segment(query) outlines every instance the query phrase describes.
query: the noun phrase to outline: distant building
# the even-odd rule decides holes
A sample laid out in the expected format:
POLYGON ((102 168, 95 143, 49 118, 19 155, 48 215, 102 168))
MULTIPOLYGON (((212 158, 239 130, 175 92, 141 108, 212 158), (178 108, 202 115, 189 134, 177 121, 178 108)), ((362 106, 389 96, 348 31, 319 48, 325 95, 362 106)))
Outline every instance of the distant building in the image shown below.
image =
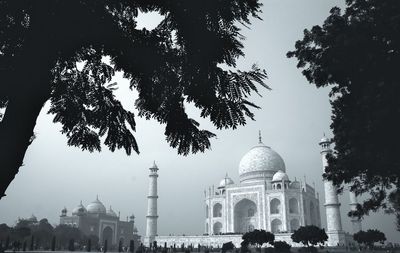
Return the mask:
POLYGON ((93 235, 98 237, 100 245, 104 245, 105 240, 107 240, 108 245, 118 245, 121 240, 124 247, 129 247, 131 239, 135 241, 135 247, 140 244, 140 238, 137 229, 134 225, 134 215, 127 217, 127 221, 121 221, 119 216, 111 209, 111 205, 108 211, 97 196, 96 200, 84 207, 81 202, 77 207, 73 209, 71 216, 68 216, 66 207, 63 209, 60 216, 60 224, 70 225, 78 228, 86 235, 93 235))

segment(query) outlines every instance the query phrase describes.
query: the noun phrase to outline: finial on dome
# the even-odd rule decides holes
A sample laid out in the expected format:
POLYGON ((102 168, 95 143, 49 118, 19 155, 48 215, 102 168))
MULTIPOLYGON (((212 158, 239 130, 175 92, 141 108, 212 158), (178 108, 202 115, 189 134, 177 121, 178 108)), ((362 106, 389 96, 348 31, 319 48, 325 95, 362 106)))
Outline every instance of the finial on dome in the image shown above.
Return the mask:
POLYGON ((261 130, 259 130, 259 144, 262 144, 262 139, 261 130))

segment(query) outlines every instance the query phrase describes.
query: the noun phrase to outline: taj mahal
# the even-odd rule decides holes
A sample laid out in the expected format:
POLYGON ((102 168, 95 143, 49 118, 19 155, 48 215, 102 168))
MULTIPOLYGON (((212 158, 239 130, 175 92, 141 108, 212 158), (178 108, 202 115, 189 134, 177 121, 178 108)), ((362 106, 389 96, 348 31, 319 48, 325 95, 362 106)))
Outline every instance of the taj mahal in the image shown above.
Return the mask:
MULTIPOLYGON (((227 175, 220 181, 218 187, 210 187, 204 193, 205 216, 204 223, 204 236, 163 236, 157 234, 157 188, 158 168, 155 162, 150 169, 150 178, 146 235, 143 242, 148 245, 155 241, 160 245, 170 246, 183 244, 202 245, 217 247, 228 241, 232 241, 236 247, 240 247, 242 233, 257 229, 262 229, 274 233, 276 240, 282 240, 299 247, 291 239, 292 232, 302 226, 313 225, 321 227, 321 217, 320 212, 321 206, 319 193, 313 187, 303 181, 290 178, 286 171, 285 163, 281 156, 270 147, 263 143, 260 133, 258 143, 253 147, 242 157, 238 166, 239 182, 236 183, 227 175)), ((324 203, 322 203, 327 218, 325 230, 329 238, 326 246, 345 246, 352 243, 352 237, 350 233, 343 231, 340 210, 341 205, 338 198, 336 187, 329 181, 324 181, 324 203)), ((321 147, 322 165, 321 175, 327 164, 326 155, 332 152, 329 139, 324 136, 319 143, 321 147)), ((361 221, 357 219, 352 219, 353 229, 352 234, 361 230, 361 221)), ((357 204, 357 200, 354 194, 350 192, 350 207, 353 211, 357 204)))

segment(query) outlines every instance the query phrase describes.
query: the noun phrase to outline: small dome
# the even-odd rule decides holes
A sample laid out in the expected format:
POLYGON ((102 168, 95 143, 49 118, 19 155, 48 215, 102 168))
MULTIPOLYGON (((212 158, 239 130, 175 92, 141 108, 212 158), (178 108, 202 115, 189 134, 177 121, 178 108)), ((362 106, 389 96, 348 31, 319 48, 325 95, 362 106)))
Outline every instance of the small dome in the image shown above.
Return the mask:
POLYGON ((112 210, 111 205, 110 208, 107 212, 107 215, 114 217, 118 217, 116 213, 112 210))
POLYGON ((285 165, 283 160, 279 154, 269 147, 260 142, 257 146, 254 147, 243 156, 239 164, 239 176, 241 182, 250 181, 256 181, 260 180, 271 179, 276 172, 280 170, 285 172, 285 165))
POLYGON ((37 219, 35 215, 33 213, 30 218, 28 220, 34 223, 38 222, 37 221, 37 219))
POLYGON ((102 201, 101 203, 97 197, 96 200, 91 203, 86 207, 87 211, 87 212, 91 213, 95 213, 96 214, 101 213, 106 214, 106 209, 104 205, 103 206, 102 201))
POLYGON ((284 180, 285 181, 289 181, 289 179, 288 175, 284 172, 280 170, 279 171, 275 173, 272 179, 272 182, 276 182, 284 180))
POLYGON ((219 188, 223 188, 227 186, 227 185, 231 185, 235 183, 234 182, 231 178, 226 175, 226 177, 220 181, 218 189, 219 188))
POLYGON ((133 228, 133 232, 135 233, 138 233, 138 230, 136 226, 133 228))
POLYGON ((82 205, 82 200, 79 205, 75 208, 73 209, 72 214, 73 215, 79 215, 77 216, 82 215, 87 213, 87 212, 86 208, 82 205))

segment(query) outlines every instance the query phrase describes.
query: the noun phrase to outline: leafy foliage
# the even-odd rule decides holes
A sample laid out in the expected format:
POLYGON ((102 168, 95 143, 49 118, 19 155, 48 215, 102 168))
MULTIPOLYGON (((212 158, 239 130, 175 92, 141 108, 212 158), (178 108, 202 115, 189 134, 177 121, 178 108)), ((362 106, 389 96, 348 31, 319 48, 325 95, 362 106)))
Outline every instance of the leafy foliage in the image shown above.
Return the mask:
POLYGON ((199 123, 186 114, 185 103, 191 103, 201 111, 201 117, 208 118, 218 129, 233 128, 246 124, 247 119, 255 119, 251 109, 258 107, 249 100, 251 94, 259 92, 257 86, 268 88, 264 82, 267 73, 254 65, 250 71, 236 70, 236 60, 244 54, 239 24, 250 25, 250 17, 259 18, 261 3, 257 0, 212 0, 200 1, 190 0, 156 1, 152 0, 116 1, 105 0, 91 1, 86 0, 56 1, 51 0, 37 1, 10 1, 0 0, 0 75, 2 82, 0 89, 0 108, 7 108, 0 124, 0 160, 5 169, 1 177, 1 195, 5 190, 21 166, 25 152, 32 139, 36 119, 45 102, 51 100, 49 113, 54 114, 54 121, 62 124, 62 132, 68 137, 68 144, 89 151, 101 150, 101 142, 111 150, 124 149, 127 154, 140 151, 134 134, 136 129, 135 116, 131 111, 126 110, 116 98, 114 92, 117 86, 109 83, 116 71, 123 71, 125 77, 130 80, 130 88, 138 91, 138 98, 134 101, 138 116, 155 120, 165 125, 166 141, 182 155, 206 151, 210 146, 210 139, 216 135, 199 127, 199 123), (164 18, 154 30, 136 29, 138 12, 156 12, 164 18), (110 63, 102 61, 104 56, 109 56, 110 63), (233 70, 226 70, 221 66, 226 66, 233 70), (77 63, 82 64, 83 68, 79 68, 77 63))
POLYGON ((352 190, 358 195, 365 193, 370 193, 370 198, 363 202, 355 212, 349 214, 360 217, 371 211, 375 211, 381 208, 388 209, 395 208, 400 223, 399 209, 400 163, 398 156, 400 150, 397 142, 400 138, 399 128, 400 121, 394 119, 400 118, 400 104, 396 94, 400 92, 398 69, 400 62, 400 15, 400 2, 395 0, 382 1, 376 0, 365 1, 361 0, 346 0, 347 7, 343 12, 337 7, 333 8, 322 26, 315 26, 310 30, 305 30, 303 39, 296 42, 296 50, 288 53, 288 57, 296 57, 298 61, 297 67, 303 69, 302 73, 309 81, 319 87, 332 86, 330 94, 333 114, 331 128, 334 134, 333 141, 335 145, 333 154, 329 159, 329 165, 326 170, 325 177, 341 188, 345 184, 350 184, 352 190))
POLYGON ((231 242, 233 241, 228 241, 230 242, 224 243, 223 244, 221 249, 222 253, 224 253, 228 251, 232 251, 235 247, 233 243, 231 242))
POLYGON ((275 237, 271 232, 266 232, 268 231, 255 229, 253 231, 247 232, 242 236, 243 242, 245 242, 249 244, 256 245, 259 249, 265 243, 273 244, 275 237))
POLYGON ((319 227, 312 225, 308 225, 310 226, 301 226, 299 229, 295 230, 291 236, 291 238, 294 242, 301 243, 307 246, 307 247, 312 246, 319 245, 317 244, 322 244, 328 240, 328 237, 324 229, 320 229, 319 227))
POLYGON ((382 244, 386 241, 386 238, 384 233, 376 229, 371 230, 370 228, 369 230, 365 231, 360 231, 354 234, 353 236, 354 240, 361 244, 367 245, 370 248, 372 248, 374 244, 374 243, 378 242, 382 244))
POLYGON ((291 245, 284 241, 275 241, 273 244, 276 252, 286 253, 290 252, 291 245))

